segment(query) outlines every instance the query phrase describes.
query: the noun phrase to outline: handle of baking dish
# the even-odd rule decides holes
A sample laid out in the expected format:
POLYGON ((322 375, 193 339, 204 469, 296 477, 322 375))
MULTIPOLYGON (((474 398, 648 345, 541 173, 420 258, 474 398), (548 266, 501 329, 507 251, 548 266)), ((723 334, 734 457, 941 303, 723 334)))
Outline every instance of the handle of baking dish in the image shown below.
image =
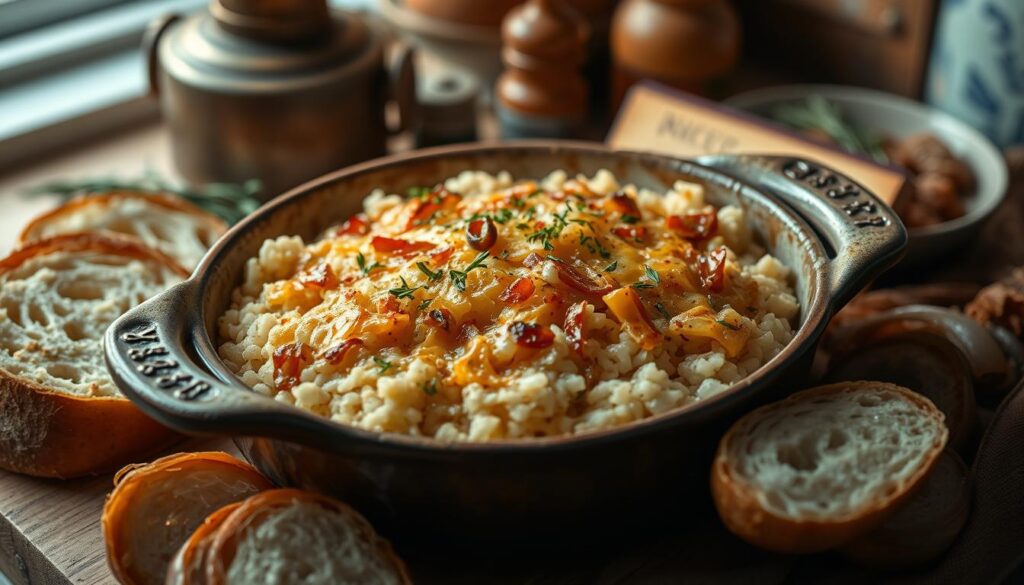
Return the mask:
POLYGON ((157 96, 159 92, 159 74, 160 70, 159 57, 159 47, 160 41, 164 34, 172 25, 181 20, 181 15, 170 13, 158 17, 149 23, 142 37, 142 51, 146 59, 147 74, 150 96, 157 96))
POLYGON ((104 351, 109 373, 124 395, 149 416, 178 431, 194 434, 262 435, 288 439, 313 434, 328 421, 254 392, 231 375, 216 376, 211 365, 218 360, 212 345, 198 342, 206 337, 205 328, 200 321, 198 285, 194 279, 175 286, 127 312, 110 326, 104 337, 104 351))
POLYGON ((862 185, 839 172, 819 163, 798 157, 759 155, 712 155, 696 159, 700 164, 725 172, 749 184, 765 189, 797 212, 814 228, 832 250, 828 278, 833 307, 841 307, 872 280, 897 262, 903 255, 908 237, 902 222, 891 208, 862 185))

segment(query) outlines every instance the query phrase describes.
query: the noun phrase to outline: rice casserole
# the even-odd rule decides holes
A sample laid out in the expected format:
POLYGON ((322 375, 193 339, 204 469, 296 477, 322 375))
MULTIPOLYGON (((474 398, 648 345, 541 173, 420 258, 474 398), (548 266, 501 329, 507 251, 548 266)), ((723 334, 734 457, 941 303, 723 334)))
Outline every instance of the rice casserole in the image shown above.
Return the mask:
POLYGON ((414 188, 403 196, 376 190, 364 200, 364 210, 309 244, 292 235, 268 240, 246 265, 243 282, 233 293, 231 307, 219 318, 220 357, 253 390, 346 424, 376 431, 425 436, 445 441, 481 441, 575 434, 613 427, 675 409, 719 393, 765 364, 791 340, 799 309, 789 269, 758 245, 740 207, 708 205, 702 185, 680 181, 665 193, 620 184, 608 170, 574 178, 559 170, 538 181, 468 170, 434 187, 414 188))

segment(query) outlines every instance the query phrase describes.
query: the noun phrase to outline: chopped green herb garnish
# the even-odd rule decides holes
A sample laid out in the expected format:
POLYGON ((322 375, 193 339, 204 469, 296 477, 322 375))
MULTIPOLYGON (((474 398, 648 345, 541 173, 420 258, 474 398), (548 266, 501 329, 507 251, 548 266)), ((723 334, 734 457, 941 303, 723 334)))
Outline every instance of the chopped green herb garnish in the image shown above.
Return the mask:
POLYGON ((728 322, 723 319, 719 319, 715 322, 731 330, 736 331, 740 330, 740 326, 733 324, 728 322))
POLYGON ((416 198, 427 197, 433 192, 433 188, 429 187, 421 186, 415 186, 407 189, 406 196, 409 198, 416 198))
POLYGON ((503 224, 510 220, 514 216, 514 212, 507 208, 500 209, 496 214, 492 214, 492 220, 499 224, 503 224))
POLYGON ((421 261, 416 263, 416 265, 421 272, 431 281, 439 280, 443 275, 443 271, 439 270, 435 272, 430 270, 430 268, 423 262, 421 261))
POLYGON ((639 281, 630 286, 636 289, 642 289, 653 288, 659 284, 660 284, 660 276, 656 270, 647 265, 644 265, 645 275, 646 281, 639 281))
POLYGON ((422 391, 429 396, 434 396, 437 392, 437 383, 436 378, 422 385, 422 391))
POLYGON ((369 275, 371 271, 383 267, 378 263, 374 263, 368 266, 364 256, 360 251, 357 255, 357 263, 360 270, 364 275, 369 275))
POLYGON ((553 250, 554 247, 551 240, 557 237, 554 226, 548 226, 540 229, 527 237, 527 242, 533 242, 540 241, 544 250, 553 250))
POLYGON ((379 368, 379 374, 383 375, 385 373, 392 367, 392 363, 374 355, 373 360, 379 368))
POLYGON ((461 291, 465 292, 467 274, 474 269, 480 267, 486 267, 485 260, 490 256, 489 252, 485 251, 477 255, 471 263, 463 270, 450 270, 449 274, 451 281, 456 288, 461 291))
POLYGON ((659 302, 654 305, 657 310, 665 319, 670 319, 671 317, 667 310, 661 302, 659 302))
POLYGON ((607 265, 604 269, 604 272, 612 272, 616 270, 617 268, 617 260, 616 260, 607 265))
POLYGON ((416 290, 422 287, 410 287, 403 277, 399 277, 403 286, 400 287, 389 289, 389 293, 400 299, 408 298, 412 298, 416 290))
POLYGON ((660 284, 660 276, 658 272, 649 266, 645 265, 644 268, 646 277, 654 283, 656 284, 660 284))
POLYGON ((632 215, 623 215, 621 219, 624 223, 632 225, 637 223, 641 220, 639 217, 632 215))
POLYGON ((433 299, 429 298, 425 299, 420 303, 418 307, 418 311, 422 311, 426 310, 429 306, 433 299))

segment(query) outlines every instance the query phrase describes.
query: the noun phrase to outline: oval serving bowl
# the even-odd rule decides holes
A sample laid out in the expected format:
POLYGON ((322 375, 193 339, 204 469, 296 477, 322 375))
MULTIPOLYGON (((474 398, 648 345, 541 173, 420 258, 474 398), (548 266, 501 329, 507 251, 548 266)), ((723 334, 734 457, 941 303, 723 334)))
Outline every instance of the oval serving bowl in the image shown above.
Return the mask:
POLYGON ((770 120, 774 109, 782 105, 800 103, 811 95, 819 95, 838 106, 852 122, 870 131, 900 138, 923 132, 931 133, 944 142, 955 155, 965 161, 975 173, 976 185, 974 193, 964 199, 966 215, 937 224, 910 229, 907 251, 900 268, 923 265, 949 257, 950 253, 969 247, 1007 195, 1008 172, 1003 155, 985 136, 965 123, 942 111, 900 96, 870 89, 833 85, 802 85, 798 84, 760 89, 732 96, 724 103, 770 120))
POLYGON ((647 526, 706 508, 709 456, 724 427, 746 409, 793 390, 806 370, 818 338, 831 315, 868 281, 898 260, 906 241, 905 229, 890 209, 852 180, 811 162, 787 157, 708 157, 699 163, 650 154, 612 151, 598 144, 545 141, 443 147, 373 161, 335 172, 278 197, 229 231, 206 256, 191 279, 123 315, 108 331, 105 344, 111 376, 126 395, 155 419, 183 432, 232 435, 247 458, 277 484, 323 491, 353 504, 386 530, 400 528, 402 538, 424 535, 434 544, 455 540, 481 542, 549 542, 571 537, 587 541, 629 524, 647 526), (372 432, 341 424, 257 394, 238 381, 216 355, 216 320, 229 306, 232 291, 242 279, 243 266, 267 238, 296 234, 308 240, 361 209, 361 199, 377 186, 397 193, 412 185, 434 184, 467 169, 509 173, 518 178, 539 178, 556 169, 591 175, 606 167, 622 182, 665 192, 678 179, 702 183, 710 203, 740 205, 765 248, 792 269, 801 312, 793 341, 763 367, 722 393, 680 409, 612 429, 571 436, 472 443, 444 443, 428 438, 372 432))

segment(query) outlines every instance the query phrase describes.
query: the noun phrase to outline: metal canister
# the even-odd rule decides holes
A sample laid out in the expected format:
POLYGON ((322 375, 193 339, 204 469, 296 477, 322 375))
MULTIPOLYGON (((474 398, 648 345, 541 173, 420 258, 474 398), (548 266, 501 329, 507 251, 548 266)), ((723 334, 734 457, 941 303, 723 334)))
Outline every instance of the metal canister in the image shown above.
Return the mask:
POLYGON ((325 0, 278 2, 267 0, 213 0, 209 10, 184 18, 172 14, 153 23, 143 43, 148 56, 151 91, 158 96, 171 137, 173 158, 179 172, 192 183, 239 182, 254 178, 263 181, 265 195, 271 196, 326 172, 384 154, 388 134, 407 127, 416 95, 411 52, 400 46, 386 67, 383 36, 356 14, 329 10, 325 0), (400 123, 392 129, 386 126, 383 105, 391 97, 398 102, 400 123))

